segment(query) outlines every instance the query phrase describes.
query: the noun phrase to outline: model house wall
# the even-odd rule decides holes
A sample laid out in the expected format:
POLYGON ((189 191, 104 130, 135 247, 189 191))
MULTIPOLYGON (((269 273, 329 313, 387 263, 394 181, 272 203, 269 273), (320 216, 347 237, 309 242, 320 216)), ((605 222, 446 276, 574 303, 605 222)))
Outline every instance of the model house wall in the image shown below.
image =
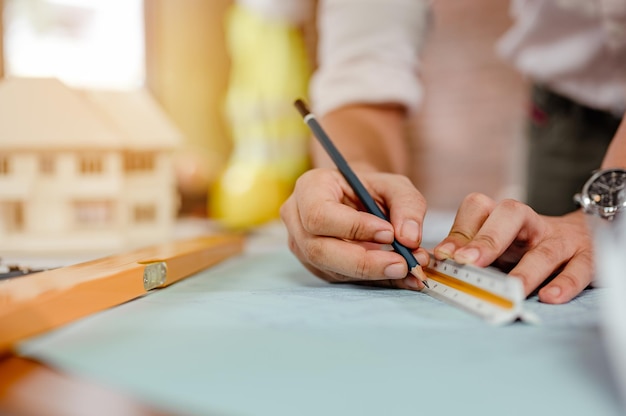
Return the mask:
POLYGON ((149 94, 144 91, 123 92, 87 91, 74 90, 53 79, 10 78, 0 82, 0 251, 54 252, 84 250, 118 250, 162 241, 170 237, 177 210, 177 198, 171 153, 182 141, 182 135, 170 122, 149 94))

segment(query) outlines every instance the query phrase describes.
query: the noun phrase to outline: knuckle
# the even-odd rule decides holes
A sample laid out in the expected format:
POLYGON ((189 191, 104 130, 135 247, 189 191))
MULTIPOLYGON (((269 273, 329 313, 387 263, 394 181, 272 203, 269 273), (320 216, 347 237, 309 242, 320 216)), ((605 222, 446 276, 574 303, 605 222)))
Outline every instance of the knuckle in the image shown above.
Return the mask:
POLYGON ((293 198, 293 196, 291 196, 280 206, 279 213, 279 214, 282 220, 285 221, 289 215, 289 213, 291 210, 291 206, 293 198))
POLYGON ((295 254, 298 253, 298 245, 296 239, 293 237, 291 235, 288 239, 288 247, 291 252, 295 254))
POLYGON ((565 272, 560 274, 559 275, 559 280, 563 285, 576 289, 582 289, 583 284, 580 279, 569 273, 565 272))
POLYGON ((347 238, 350 239, 357 240, 355 239, 360 239, 360 237, 364 231, 363 226, 362 224, 358 222, 353 222, 355 223, 352 223, 348 232, 347 238))
POLYGON ((402 186, 409 187, 413 187, 413 183, 412 182, 407 176, 403 175, 394 175, 393 180, 395 181, 402 186))
POLYGON ((368 277, 370 273, 369 272, 370 269, 369 264, 366 257, 363 257, 359 259, 355 265, 354 273, 354 277, 361 279, 362 278, 368 277))
POLYGON ((490 235, 486 234, 481 234, 474 238, 472 243, 480 247, 484 247, 490 250, 500 250, 501 246, 500 242, 490 235))
POLYGON ((305 245, 304 250, 304 254, 306 258, 310 263, 315 264, 322 264, 325 258, 323 245, 318 242, 314 240, 312 241, 308 241, 305 245))
POLYGON ((317 204, 311 208, 308 214, 303 216, 302 223, 303 226, 306 231, 315 235, 317 230, 321 229, 324 223, 327 214, 320 204, 317 204))
POLYGON ((544 259, 544 261, 547 261, 551 263, 555 263, 555 260, 560 260, 561 254, 563 250, 563 243, 559 240, 551 240, 551 244, 540 244, 533 250, 536 254, 544 259))
POLYGON ((497 204, 504 210, 508 212, 521 212, 519 211, 535 212, 528 205, 524 204, 519 201, 510 198, 508 199, 504 199, 497 204))
POLYGON ((484 194, 477 192, 472 192, 465 197, 464 202, 469 205, 475 206, 486 207, 491 206, 495 203, 493 200, 484 194))
POLYGON ((448 238, 450 238, 454 241, 462 240, 463 241, 468 242, 472 240, 472 234, 469 232, 458 227, 454 227, 450 232, 448 236, 448 238))
POLYGON ((520 202, 513 199, 508 198, 500 201, 499 204, 504 207, 507 208, 513 209, 517 209, 523 206, 520 202))
POLYGON ((588 268, 590 270, 595 270, 595 263, 593 253, 591 251, 587 251, 580 253, 578 256, 583 258, 581 259, 588 268))

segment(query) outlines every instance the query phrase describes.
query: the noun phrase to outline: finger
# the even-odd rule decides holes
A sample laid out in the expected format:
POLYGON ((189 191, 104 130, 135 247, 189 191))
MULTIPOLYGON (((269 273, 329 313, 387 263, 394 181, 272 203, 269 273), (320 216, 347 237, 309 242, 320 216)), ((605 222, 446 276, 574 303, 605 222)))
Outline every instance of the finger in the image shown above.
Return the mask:
MULTIPOLYGON (((393 258, 393 263, 389 264, 382 264, 383 274, 387 277, 392 277, 381 280, 371 280, 364 277, 352 276, 349 268, 335 266, 332 259, 324 259, 323 257, 318 260, 312 259, 310 253, 306 253, 301 250, 297 240, 305 241, 301 234, 303 229, 299 230, 293 230, 289 237, 288 243, 290 249, 306 268, 315 275, 331 283, 361 283, 384 287, 414 290, 422 290, 424 287, 422 281, 411 275, 406 275, 405 266, 406 262, 402 258, 401 265, 397 265, 397 258, 393 258)), ((344 248, 342 248, 344 254, 350 252, 349 245, 354 245, 354 243, 343 241, 344 248)), ((340 265, 346 266, 347 261, 343 255, 340 265)), ((367 268, 363 268, 363 273, 368 273, 367 268)), ((364 243, 361 247, 367 246, 364 243)))
POLYGON ((373 194, 380 198, 389 211, 389 217, 391 222, 394 226, 396 239, 401 243, 412 249, 418 248, 421 241, 422 231, 422 226, 427 207, 426 200, 407 177, 399 175, 385 174, 383 175, 379 174, 373 177, 369 181, 373 194))
POLYGON ((550 242, 541 244, 525 253, 518 263, 509 273, 509 275, 518 278, 522 281, 526 295, 532 293, 536 288, 553 274, 566 260, 566 256, 556 247, 557 241, 551 240, 550 242))
POLYGON ((327 171, 314 177, 314 183, 310 183, 312 176, 304 176, 299 179, 293 194, 299 214, 298 220, 309 234, 332 237, 357 241, 372 241, 389 245, 393 240, 393 227, 386 221, 368 213, 358 211, 354 208, 343 203, 346 190, 342 186, 343 179, 335 171, 327 171))
MULTIPOLYGON (((455 261, 464 264, 472 264, 482 267, 488 266, 504 253, 516 240, 523 241, 526 245, 533 247, 544 237, 547 225, 545 221, 527 205, 514 200, 504 200, 497 205, 470 242, 455 252, 453 257, 455 261)), ((547 250, 546 246, 541 250, 547 250)))
POLYGON ((456 250, 464 246, 472 240, 492 212, 496 205, 495 201, 483 194, 477 193, 472 193, 463 200, 458 210, 448 236, 434 248, 433 252, 436 258, 440 260, 453 258, 456 250))
POLYGON ((318 237, 303 240, 298 246, 307 262, 319 269, 334 276, 337 281, 348 282, 363 280, 403 279, 408 275, 408 267, 404 258, 395 252, 379 249, 367 249, 361 245, 356 243, 329 237, 318 237))
POLYGON ((368 281, 354 282, 356 283, 371 286, 408 290, 419 291, 423 290, 425 287, 423 283, 414 276, 409 275, 403 279, 390 279, 374 281, 368 281))
POLYGON ((425 249, 424 248, 420 248, 412 253, 414 254, 414 255, 416 259, 421 266, 426 266, 429 264, 430 260, 430 256, 429 252, 425 249))
POLYGON ((553 304, 559 304, 568 302, 581 292, 591 283, 593 274, 593 260, 590 252, 584 252, 573 257, 559 274, 549 283, 539 291, 539 299, 543 302, 553 304))
POLYGON ((289 230, 289 247, 302 263, 313 268, 315 274, 328 280, 343 282, 361 280, 401 279, 407 276, 408 267, 403 257, 394 252, 382 249, 377 245, 375 249, 371 248, 372 244, 357 244, 353 242, 331 237, 312 235, 308 233, 299 221, 293 221, 293 217, 299 217, 299 215, 294 215, 293 210, 297 210, 292 199, 288 199, 283 210, 286 223, 289 230))

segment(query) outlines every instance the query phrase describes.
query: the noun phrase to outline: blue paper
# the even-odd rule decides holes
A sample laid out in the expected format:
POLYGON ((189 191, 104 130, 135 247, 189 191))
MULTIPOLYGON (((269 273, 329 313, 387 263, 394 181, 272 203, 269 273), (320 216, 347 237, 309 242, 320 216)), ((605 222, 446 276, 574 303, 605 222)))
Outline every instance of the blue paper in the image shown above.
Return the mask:
POLYGON ((606 360, 598 313, 604 289, 588 290, 570 304, 555 306, 542 304, 532 298, 526 305, 543 319, 542 325, 515 324, 494 328, 477 318, 421 293, 350 285, 332 285, 319 280, 304 269, 286 248, 243 255, 232 259, 177 284, 22 344, 19 351, 65 371, 111 385, 158 407, 178 414, 283 415, 537 415, 624 415, 606 360))

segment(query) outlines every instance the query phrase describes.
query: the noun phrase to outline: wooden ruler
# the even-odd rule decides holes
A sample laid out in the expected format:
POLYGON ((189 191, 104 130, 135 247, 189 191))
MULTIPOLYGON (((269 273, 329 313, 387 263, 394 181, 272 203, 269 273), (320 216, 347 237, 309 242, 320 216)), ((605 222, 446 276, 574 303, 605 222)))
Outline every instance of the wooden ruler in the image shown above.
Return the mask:
POLYGON ((0 354, 8 352, 16 342, 58 327, 88 315, 120 304, 144 295, 151 290, 167 286, 243 251, 244 236, 224 234, 179 241, 152 246, 75 265, 0 281, 0 354))

